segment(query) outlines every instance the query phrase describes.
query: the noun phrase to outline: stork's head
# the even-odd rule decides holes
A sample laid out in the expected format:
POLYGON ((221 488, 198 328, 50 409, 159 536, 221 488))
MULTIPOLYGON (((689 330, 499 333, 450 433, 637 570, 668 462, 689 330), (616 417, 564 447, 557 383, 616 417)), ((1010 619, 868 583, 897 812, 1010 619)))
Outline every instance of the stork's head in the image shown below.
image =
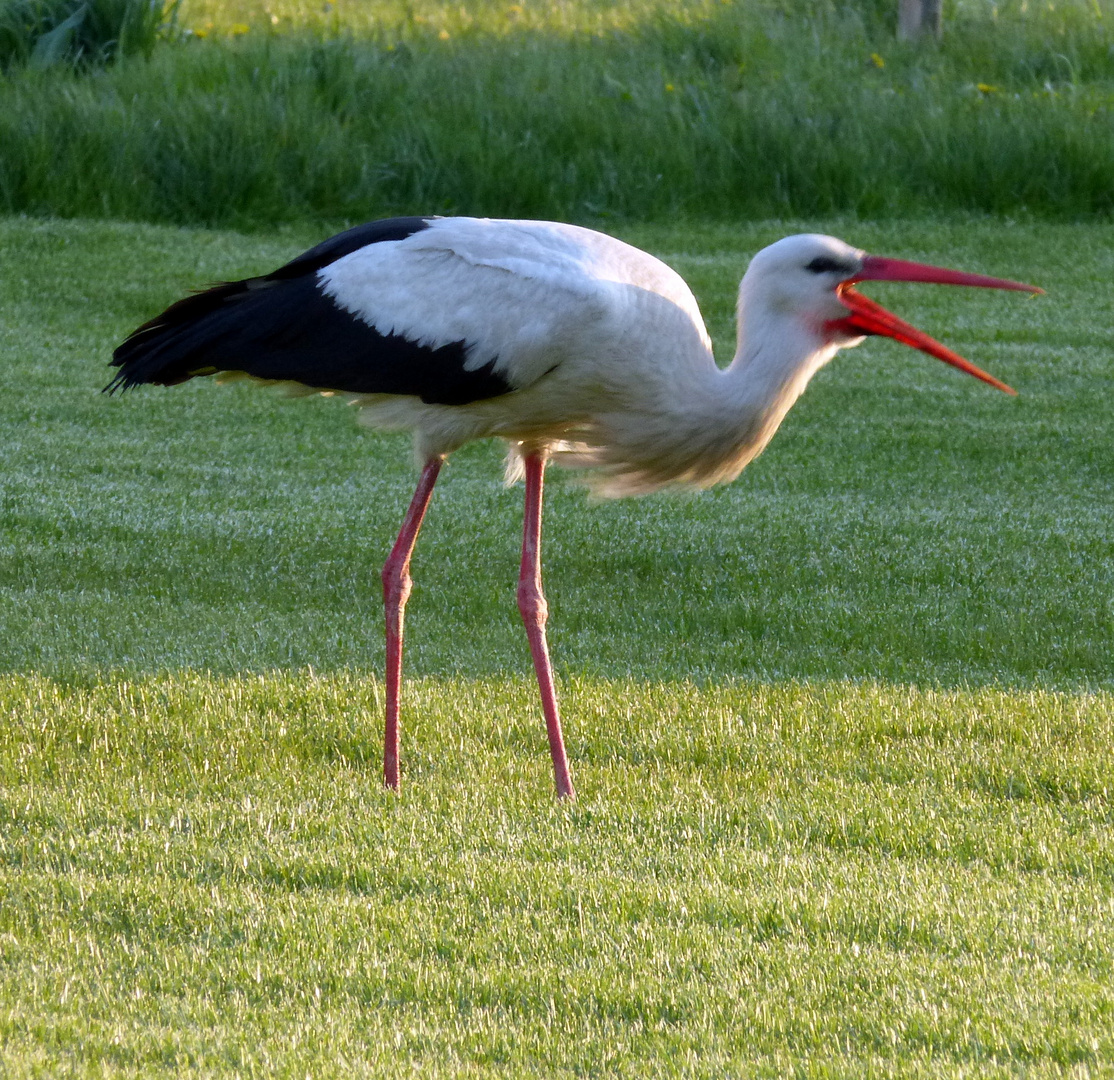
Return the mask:
POLYGON ((1013 395, 1015 391, 858 292, 853 286, 860 281, 879 280, 918 282, 996 288, 1040 293, 1040 288, 1007 280, 945 269, 924 264, 870 255, 833 237, 816 234, 802 234, 785 238, 760 251, 752 260, 740 285, 739 304, 740 326, 759 312, 795 320, 817 336, 821 343, 838 348, 856 345, 867 335, 884 335, 927 353, 1013 395))

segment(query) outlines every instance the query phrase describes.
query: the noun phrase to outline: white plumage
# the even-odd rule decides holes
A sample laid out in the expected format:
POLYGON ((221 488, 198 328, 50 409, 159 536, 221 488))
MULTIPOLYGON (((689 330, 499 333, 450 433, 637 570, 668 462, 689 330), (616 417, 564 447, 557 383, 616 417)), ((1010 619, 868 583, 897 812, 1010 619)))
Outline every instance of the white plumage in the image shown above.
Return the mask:
POLYGON ((571 463, 607 466, 611 476, 596 478, 600 494, 629 494, 688 477, 649 478, 643 467, 660 468, 663 446, 645 427, 665 413, 693 412, 698 402, 692 395, 699 373, 718 373, 696 300, 680 275, 647 253, 593 230, 555 223, 450 218, 431 221, 429 228, 400 241, 370 245, 338 260, 320 272, 322 290, 343 309, 382 333, 397 333, 432 349, 464 340, 468 371, 489 364, 517 393, 448 407, 385 395, 359 396, 363 421, 374 426, 414 429, 419 460, 448 453, 473 439, 497 436, 538 449, 543 443, 571 463))
POLYGON ((404 218, 372 223, 336 236, 268 275, 222 285, 178 302, 132 334, 113 355, 119 371, 111 389, 147 382, 172 384, 200 375, 241 376, 352 397, 369 425, 413 430, 423 476, 383 574, 387 615, 387 713, 385 781, 398 787, 398 722, 403 610, 410 589, 409 560, 442 460, 474 438, 500 437, 510 444, 511 474, 526 475, 527 503, 519 600, 537 670, 559 795, 572 796, 544 631, 546 613, 540 573, 541 494, 546 460, 587 468, 593 488, 604 496, 639 494, 674 484, 702 487, 732 479, 767 443, 812 376, 841 349, 881 333, 914 346, 1003 389, 1010 389, 857 292, 853 283, 871 279, 918 281, 1040 291, 1017 283, 873 256, 832 237, 805 234, 784 239, 756 254, 739 285, 737 350, 729 367, 717 367, 697 303, 679 274, 643 251, 596 231, 559 223, 461 218, 404 218))

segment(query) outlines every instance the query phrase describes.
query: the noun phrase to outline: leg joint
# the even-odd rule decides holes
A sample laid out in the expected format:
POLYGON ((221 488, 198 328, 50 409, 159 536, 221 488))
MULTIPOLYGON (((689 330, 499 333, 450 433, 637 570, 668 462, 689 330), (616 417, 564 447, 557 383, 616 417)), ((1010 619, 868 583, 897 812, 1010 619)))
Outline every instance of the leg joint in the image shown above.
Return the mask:
POLYGON ((548 617, 548 605, 545 597, 539 585, 535 581, 528 579, 519 582, 517 593, 518 607, 524 622, 528 625, 544 626, 548 617))
POLYGON ((412 579, 409 573, 408 559, 396 559, 392 556, 388 559, 381 572, 381 577, 385 601, 389 604, 405 604, 410 594, 412 586, 412 579))

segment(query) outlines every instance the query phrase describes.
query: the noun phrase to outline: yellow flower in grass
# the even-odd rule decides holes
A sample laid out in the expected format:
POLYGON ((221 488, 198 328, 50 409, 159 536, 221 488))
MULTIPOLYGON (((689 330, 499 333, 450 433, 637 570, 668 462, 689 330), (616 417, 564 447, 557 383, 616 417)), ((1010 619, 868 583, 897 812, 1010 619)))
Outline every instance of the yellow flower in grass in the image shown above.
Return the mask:
POLYGON ((883 57, 876 52, 870 53, 870 58, 873 64, 876 68, 881 69, 885 67, 885 61, 883 57))
POLYGON ((999 92, 999 88, 996 86, 980 82, 977 86, 978 91, 987 95, 999 92))

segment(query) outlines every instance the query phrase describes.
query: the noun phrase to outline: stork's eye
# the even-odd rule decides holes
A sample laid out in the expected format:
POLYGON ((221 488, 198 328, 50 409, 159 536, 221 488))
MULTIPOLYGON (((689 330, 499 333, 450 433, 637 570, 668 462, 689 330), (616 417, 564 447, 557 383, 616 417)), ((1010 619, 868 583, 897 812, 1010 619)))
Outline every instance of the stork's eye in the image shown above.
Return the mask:
POLYGON ((850 274, 853 268, 845 263, 831 257, 816 257, 804 268, 809 271, 818 274, 832 272, 837 272, 850 274))

